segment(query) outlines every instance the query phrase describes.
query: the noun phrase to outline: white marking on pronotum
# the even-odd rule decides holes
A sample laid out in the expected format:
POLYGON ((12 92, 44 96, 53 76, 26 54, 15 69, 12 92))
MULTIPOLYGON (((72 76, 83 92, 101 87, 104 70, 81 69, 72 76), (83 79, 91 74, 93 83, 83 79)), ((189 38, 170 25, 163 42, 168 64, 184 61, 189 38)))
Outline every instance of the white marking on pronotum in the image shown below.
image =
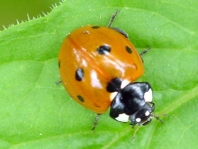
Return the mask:
POLYGON ((117 121, 124 122, 128 122, 129 118, 129 115, 127 115, 123 113, 124 114, 119 114, 119 116, 115 118, 117 121))
POLYGON ((114 99, 118 92, 112 92, 110 95, 110 100, 112 101, 114 99))
POLYGON ((145 116, 149 116, 150 114, 149 110, 148 112, 147 110, 145 113, 145 116))
POLYGON ((121 89, 122 89, 130 83, 130 81, 128 80, 123 80, 121 84, 121 89))
POLYGON ((148 91, 144 93, 144 96, 145 102, 152 102, 152 90, 150 88, 148 91))
POLYGON ((136 122, 138 123, 141 122, 141 118, 136 118, 136 122))

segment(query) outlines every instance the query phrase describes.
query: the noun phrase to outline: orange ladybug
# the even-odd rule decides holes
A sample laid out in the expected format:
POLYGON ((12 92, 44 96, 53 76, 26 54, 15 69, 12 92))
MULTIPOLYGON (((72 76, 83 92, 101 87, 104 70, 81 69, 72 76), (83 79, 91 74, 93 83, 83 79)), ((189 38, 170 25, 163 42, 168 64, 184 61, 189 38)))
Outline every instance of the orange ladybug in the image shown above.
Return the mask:
POLYGON ((129 122, 133 125, 143 125, 149 123, 152 119, 155 106, 154 102, 152 102, 152 89, 148 82, 133 82, 143 75, 144 71, 142 59, 133 45, 129 40, 127 34, 123 31, 117 28, 110 26, 118 12, 117 10, 116 12, 112 17, 108 26, 109 27, 97 26, 85 26, 77 29, 67 35, 61 47, 58 59, 59 61, 59 69, 62 83, 72 98, 81 105, 99 114, 105 113, 110 106, 110 116, 114 119, 121 122, 129 122))

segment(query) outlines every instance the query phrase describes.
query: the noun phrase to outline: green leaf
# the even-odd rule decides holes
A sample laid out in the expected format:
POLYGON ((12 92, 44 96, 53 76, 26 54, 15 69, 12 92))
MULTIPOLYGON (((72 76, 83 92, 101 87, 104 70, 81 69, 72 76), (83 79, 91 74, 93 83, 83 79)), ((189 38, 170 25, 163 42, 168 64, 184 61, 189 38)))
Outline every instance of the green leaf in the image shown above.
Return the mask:
POLYGON ((22 23, 0 32, 0 121, 0 148, 24 149, 47 148, 67 148, 71 149, 84 148, 95 148, 110 149, 131 148, 135 149, 144 148, 157 148, 159 149, 170 148, 178 149, 197 148, 198 120, 197 114, 198 104, 198 31, 197 25, 198 23, 198 1, 192 1, 177 0, 167 1, 158 1, 100 0, 75 1, 67 0, 61 5, 53 9, 47 16, 22 23), (112 14, 115 13, 116 9, 121 11, 112 25, 127 31, 130 39, 137 48, 139 52, 151 46, 151 50, 144 56, 145 72, 144 76, 139 80, 151 82, 154 92, 154 100, 156 104, 156 108, 155 112, 164 122, 163 124, 154 119, 149 125, 140 128, 136 134, 136 139, 132 139, 135 130, 127 124, 118 123, 109 117, 107 112, 100 117, 98 125, 95 131, 91 131, 92 126, 95 114, 81 106, 71 99, 61 84, 57 85, 54 83, 60 80, 57 63, 57 57, 61 44, 68 33, 77 28, 89 24, 106 26, 112 14), (167 114, 166 118, 161 115, 167 114))

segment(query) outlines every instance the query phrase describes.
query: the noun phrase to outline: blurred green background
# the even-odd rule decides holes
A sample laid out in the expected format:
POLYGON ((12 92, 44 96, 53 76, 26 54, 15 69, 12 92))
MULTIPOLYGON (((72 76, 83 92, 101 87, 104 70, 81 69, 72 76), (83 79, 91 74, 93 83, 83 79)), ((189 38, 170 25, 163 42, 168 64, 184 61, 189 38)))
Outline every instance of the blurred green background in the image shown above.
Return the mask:
POLYGON ((46 13, 51 11, 50 7, 52 7, 52 4, 60 4, 58 3, 62 0, 0 0, 0 30, 3 30, 3 26, 7 27, 6 28, 11 24, 17 24, 17 19, 20 23, 23 20, 27 20, 27 14, 29 14, 30 18, 35 17, 36 17, 40 14, 42 14, 43 17, 43 13, 42 12, 46 13))

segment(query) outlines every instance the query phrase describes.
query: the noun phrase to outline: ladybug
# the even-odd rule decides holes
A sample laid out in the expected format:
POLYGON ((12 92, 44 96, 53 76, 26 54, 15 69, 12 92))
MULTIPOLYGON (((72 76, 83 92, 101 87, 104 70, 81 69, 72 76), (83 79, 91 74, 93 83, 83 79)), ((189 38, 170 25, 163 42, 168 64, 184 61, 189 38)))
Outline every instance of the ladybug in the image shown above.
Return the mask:
MULTIPOLYGON (((83 106, 95 112, 99 115, 105 113, 110 106, 110 117, 120 122, 130 122, 131 125, 144 125, 150 122, 154 116, 153 113, 155 108, 155 104, 152 100, 152 90, 150 84, 146 82, 133 82, 143 75, 144 71, 142 59, 133 45, 129 40, 127 35, 123 30, 110 26, 118 12, 117 10, 116 12, 112 17, 108 26, 107 27, 99 26, 90 26, 90 25, 79 28, 68 34, 63 43, 58 57, 59 63, 59 68, 61 80, 65 88, 74 100, 83 106)), ((94 120, 97 121, 98 117, 94 120)))

